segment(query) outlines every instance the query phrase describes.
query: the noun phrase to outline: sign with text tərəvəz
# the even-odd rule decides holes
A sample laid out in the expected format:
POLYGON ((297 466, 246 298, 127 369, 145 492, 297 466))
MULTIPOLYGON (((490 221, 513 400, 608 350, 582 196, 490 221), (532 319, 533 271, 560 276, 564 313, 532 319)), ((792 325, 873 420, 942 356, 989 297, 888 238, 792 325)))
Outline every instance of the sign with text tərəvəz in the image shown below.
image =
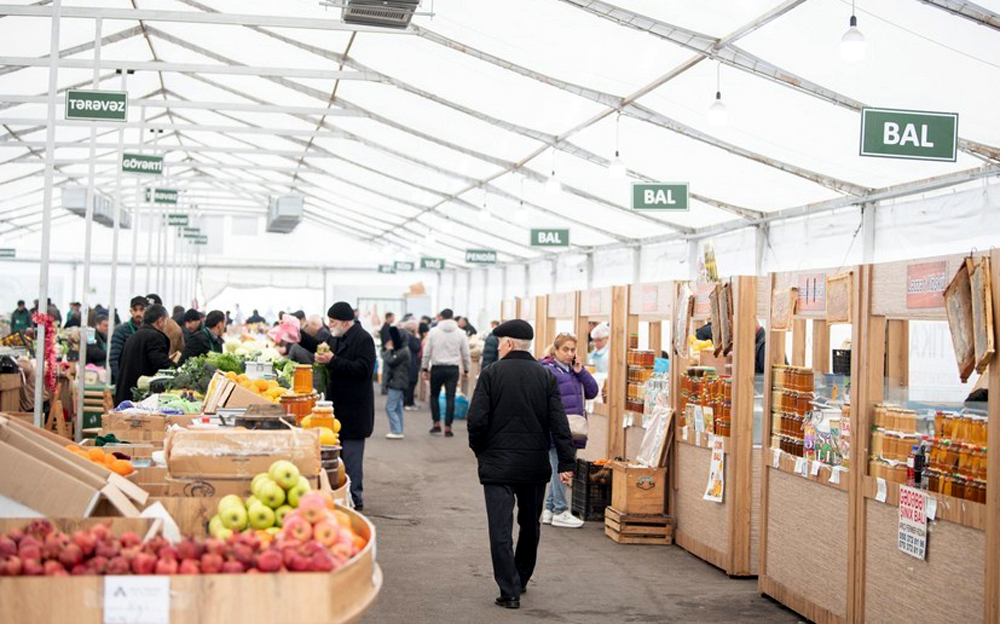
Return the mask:
POLYGON ((957 157, 958 123, 958 113, 953 113, 871 108, 862 108, 860 155, 891 158, 956 162, 957 157))
POLYGON ((127 93, 114 91, 68 90, 65 98, 66 102, 65 119, 106 121, 123 122, 127 121, 127 93))
POLYGON ((123 153, 121 161, 122 172, 127 173, 134 173, 152 175, 161 175, 163 168, 163 157, 140 154, 127 153, 123 153))

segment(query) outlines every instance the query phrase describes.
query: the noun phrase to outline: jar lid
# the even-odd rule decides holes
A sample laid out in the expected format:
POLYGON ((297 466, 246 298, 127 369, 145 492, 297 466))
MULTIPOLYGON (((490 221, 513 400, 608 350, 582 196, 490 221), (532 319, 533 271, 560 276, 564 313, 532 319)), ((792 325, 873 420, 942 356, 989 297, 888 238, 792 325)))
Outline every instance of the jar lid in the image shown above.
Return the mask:
POLYGON ((332 409, 333 407, 332 401, 318 400, 315 404, 314 408, 327 408, 332 409))

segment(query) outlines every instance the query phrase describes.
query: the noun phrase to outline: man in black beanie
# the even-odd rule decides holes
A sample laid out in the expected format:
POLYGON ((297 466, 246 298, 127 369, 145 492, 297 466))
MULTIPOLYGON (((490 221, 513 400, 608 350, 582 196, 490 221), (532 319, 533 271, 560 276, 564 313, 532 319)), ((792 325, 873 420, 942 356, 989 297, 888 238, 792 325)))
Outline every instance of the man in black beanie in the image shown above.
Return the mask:
POLYGON ((345 302, 337 302, 328 309, 331 351, 316 354, 315 361, 326 365, 328 370, 327 399, 333 402, 335 415, 342 424, 340 435, 342 449, 341 458, 351 482, 351 495, 357 510, 363 510, 363 461, 365 440, 372 435, 374 424, 374 394, 372 382, 376 356, 374 339, 356 322, 352 306, 345 302))
POLYGON ((517 609, 535 567, 540 536, 540 520, 547 483, 552 475, 549 457, 550 442, 554 442, 558 457, 558 468, 564 483, 568 483, 574 466, 576 453, 556 377, 537 362, 529 352, 533 335, 533 328, 523 320, 512 320, 499 325, 492 332, 498 339, 499 360, 481 372, 468 412, 469 444, 478 459, 478 472, 485 494, 494 577, 500 589, 496 604, 503 607, 517 609), (517 519, 519 530, 516 553, 513 547, 513 512, 515 499, 518 507, 517 519))

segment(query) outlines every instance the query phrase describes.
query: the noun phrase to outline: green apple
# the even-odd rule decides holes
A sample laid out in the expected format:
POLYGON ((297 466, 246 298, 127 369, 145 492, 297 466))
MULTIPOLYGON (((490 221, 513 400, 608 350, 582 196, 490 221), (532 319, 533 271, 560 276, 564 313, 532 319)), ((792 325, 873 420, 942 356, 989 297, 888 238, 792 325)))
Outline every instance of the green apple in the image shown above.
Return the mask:
POLYGON ((235 531, 242 531, 247 527, 248 517, 247 511, 242 504, 242 499, 239 505, 231 504, 219 513, 223 526, 227 529, 235 531))
POLYGON ((269 528, 275 525, 276 514, 274 510, 257 500, 253 505, 248 508, 248 520, 251 527, 260 530, 269 528))
POLYGON ((220 515, 230 506, 235 506, 244 507, 243 500, 239 495, 231 494, 223 497, 218 504, 218 510, 220 515))
POLYGON ((221 517, 217 514, 209 521, 208 528, 209 534, 214 536, 218 530, 224 528, 223 526, 221 517))
POLYGON ((285 490, 291 489, 297 484, 300 474, 299 470, 292 462, 285 460, 280 460, 273 463, 269 469, 268 473, 273 480, 285 490))
POLYGON ((266 478, 270 478, 267 472, 262 472, 254 476, 251 483, 251 490, 253 490, 261 479, 266 478))
POLYGON ((308 480, 304 477, 300 476, 295 486, 288 490, 287 496, 288 504, 293 507, 297 508, 299 504, 299 500, 301 496, 311 491, 311 486, 308 480))
POLYGON ((266 532, 272 536, 276 536, 281 530, 279 527, 275 526, 274 527, 270 527, 265 529, 266 532))
MULTIPOLYGON (((280 506, 274 510, 276 521, 276 526, 282 526, 285 514, 293 510, 292 506, 288 504, 285 504, 280 506)), ((289 495, 292 493, 290 491, 289 495)))
POLYGON ((272 481, 264 481, 258 488, 257 496, 260 501, 272 509, 276 509, 285 502, 285 492, 280 485, 272 481))
POLYGON ((262 479, 257 480, 255 484, 252 481, 251 488, 252 494, 259 499, 261 499, 260 492, 261 487, 265 486, 265 485, 274 483, 273 479, 265 474, 262 479))
POLYGON ((248 510, 248 512, 250 508, 255 502, 259 502, 259 500, 256 496, 252 495, 245 500, 245 506, 248 510))
POLYGON ((218 530, 218 532, 213 536, 217 539, 224 541, 228 540, 233 534, 233 530, 223 527, 218 530))

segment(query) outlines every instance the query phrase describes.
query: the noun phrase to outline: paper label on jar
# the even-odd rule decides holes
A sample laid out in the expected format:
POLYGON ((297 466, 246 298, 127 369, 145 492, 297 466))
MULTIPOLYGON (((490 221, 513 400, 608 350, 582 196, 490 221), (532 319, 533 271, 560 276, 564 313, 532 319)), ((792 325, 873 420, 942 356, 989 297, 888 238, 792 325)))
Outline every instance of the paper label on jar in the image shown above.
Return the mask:
POLYGON ((773 449, 773 454, 772 467, 776 469, 780 467, 781 449, 773 449))
POLYGON ((682 434, 682 440, 684 441, 688 441, 689 434, 688 433, 689 429, 688 426, 685 426, 681 428, 682 434))
POLYGON ((883 478, 879 477, 877 479, 877 489, 876 500, 882 503, 886 502, 887 496, 887 483, 883 478))
POLYGON ((804 458, 798 457, 795 461, 794 469, 795 473, 805 475, 806 473, 805 464, 806 466, 806 461, 804 458))
POLYGON ((814 461, 812 464, 811 475, 814 476, 818 476, 819 473, 822 466, 822 463, 818 461, 814 461))
POLYGON ((831 475, 828 481, 829 483, 836 484, 840 484, 840 475, 841 469, 838 465, 831 468, 831 475))
POLYGON ((926 516, 928 520, 933 521, 936 519, 936 511, 938 502, 936 498, 928 496, 927 501, 926 512, 926 516))

